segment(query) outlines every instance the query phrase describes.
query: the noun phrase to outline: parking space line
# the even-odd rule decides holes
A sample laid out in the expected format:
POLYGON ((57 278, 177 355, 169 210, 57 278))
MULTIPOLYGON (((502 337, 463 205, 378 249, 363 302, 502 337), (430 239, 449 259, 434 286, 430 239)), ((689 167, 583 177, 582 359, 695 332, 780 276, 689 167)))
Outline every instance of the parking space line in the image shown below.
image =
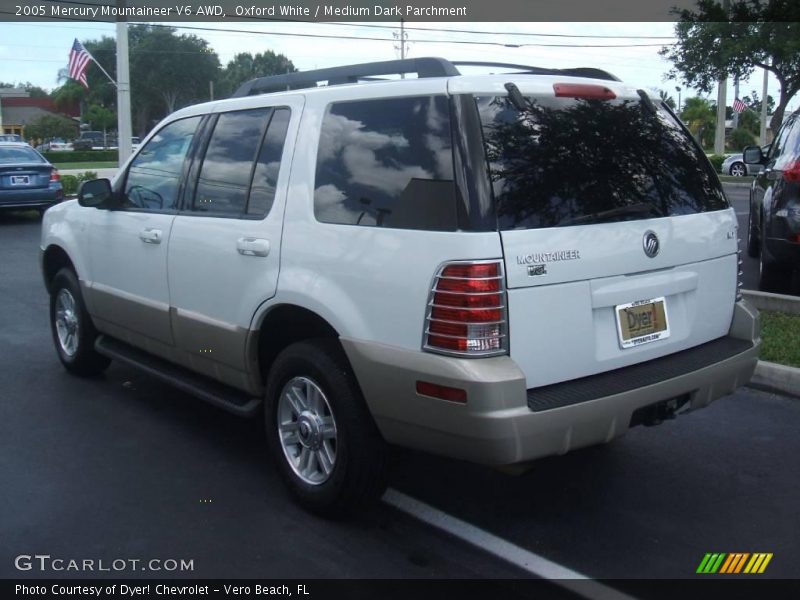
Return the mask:
POLYGON ((592 580, 588 577, 525 549, 469 523, 448 514, 398 491, 390 488, 386 492, 382 498, 385 503, 490 554, 502 559, 537 577, 555 581, 553 583, 578 595, 595 600, 634 600, 631 596, 592 580))

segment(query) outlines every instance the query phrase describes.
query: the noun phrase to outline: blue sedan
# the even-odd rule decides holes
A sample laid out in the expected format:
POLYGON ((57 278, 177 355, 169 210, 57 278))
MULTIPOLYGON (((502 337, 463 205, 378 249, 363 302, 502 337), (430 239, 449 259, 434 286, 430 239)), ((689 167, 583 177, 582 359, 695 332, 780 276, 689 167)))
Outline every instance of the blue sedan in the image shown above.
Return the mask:
POLYGON ((63 191, 58 170, 27 143, 13 142, 0 142, 0 210, 14 210, 37 209, 41 212, 63 199, 63 191))

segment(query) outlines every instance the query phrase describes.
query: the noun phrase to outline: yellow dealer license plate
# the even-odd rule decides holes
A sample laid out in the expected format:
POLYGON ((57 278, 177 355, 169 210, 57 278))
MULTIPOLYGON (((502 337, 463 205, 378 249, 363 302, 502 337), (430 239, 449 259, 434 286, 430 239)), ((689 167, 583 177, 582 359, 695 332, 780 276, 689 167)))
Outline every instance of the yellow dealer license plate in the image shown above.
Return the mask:
POLYGON ((667 315, 666 302, 664 297, 643 300, 615 306, 619 341, 622 348, 627 348, 652 342, 669 337, 670 333, 667 315))

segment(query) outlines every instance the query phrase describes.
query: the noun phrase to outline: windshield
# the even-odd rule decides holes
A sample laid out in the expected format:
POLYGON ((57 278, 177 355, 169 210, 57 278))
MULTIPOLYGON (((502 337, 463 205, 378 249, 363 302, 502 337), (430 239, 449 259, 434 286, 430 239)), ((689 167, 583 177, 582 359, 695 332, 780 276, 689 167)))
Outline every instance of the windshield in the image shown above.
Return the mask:
POLYGON ((482 122, 490 174, 500 226, 503 230, 552 227, 679 215, 724 209, 728 207, 717 177, 708 161, 674 117, 663 107, 649 107, 638 100, 592 100, 568 98, 527 98, 527 108, 521 112, 506 96, 475 98, 482 122))
POLYGON ((45 162, 42 156, 31 148, 21 147, 5 147, 0 149, 0 164, 27 163, 41 163, 45 162))

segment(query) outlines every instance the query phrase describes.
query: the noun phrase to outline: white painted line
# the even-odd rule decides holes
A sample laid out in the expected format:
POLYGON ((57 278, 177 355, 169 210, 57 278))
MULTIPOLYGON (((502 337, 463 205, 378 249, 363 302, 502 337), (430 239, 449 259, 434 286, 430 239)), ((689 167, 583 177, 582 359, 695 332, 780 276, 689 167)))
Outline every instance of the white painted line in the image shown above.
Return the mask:
POLYGON ((553 580, 553 584, 569 590, 577 595, 594 600, 634 600, 631 596, 594 581, 582 574, 547 559, 433 507, 393 489, 388 489, 383 497, 383 501, 393 507, 449 534, 477 548, 504 560, 537 577, 553 580))

